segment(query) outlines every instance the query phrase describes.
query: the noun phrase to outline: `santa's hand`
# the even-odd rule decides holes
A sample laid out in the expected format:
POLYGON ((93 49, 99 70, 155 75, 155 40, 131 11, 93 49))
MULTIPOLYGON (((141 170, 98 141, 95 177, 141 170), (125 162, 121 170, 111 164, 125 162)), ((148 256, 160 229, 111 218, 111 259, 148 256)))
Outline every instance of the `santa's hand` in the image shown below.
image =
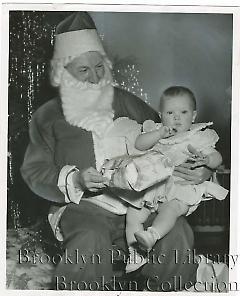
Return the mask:
POLYGON ((193 165, 192 163, 191 168, 195 168, 203 166, 208 166, 209 162, 209 157, 207 155, 203 155, 200 157, 198 156, 194 158, 190 158, 191 161, 193 161, 193 165))
POLYGON ((103 189, 107 186, 108 182, 107 178, 103 177, 95 168, 91 167, 86 169, 75 172, 73 176, 73 182, 75 187, 77 188, 81 188, 82 191, 88 190, 92 192, 96 192, 103 189))

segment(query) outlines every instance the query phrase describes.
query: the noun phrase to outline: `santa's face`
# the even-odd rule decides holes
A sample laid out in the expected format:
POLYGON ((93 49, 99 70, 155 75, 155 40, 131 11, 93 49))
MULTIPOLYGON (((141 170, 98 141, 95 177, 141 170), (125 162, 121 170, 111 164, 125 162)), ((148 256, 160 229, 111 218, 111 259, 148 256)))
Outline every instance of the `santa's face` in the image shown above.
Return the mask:
POLYGON ((96 52, 87 52, 74 59, 64 67, 61 77, 60 86, 60 93, 63 111, 66 121, 72 125, 84 128, 87 130, 95 131, 100 135, 112 121, 113 117, 113 113, 112 104, 114 91, 112 81, 112 76, 110 67, 110 63, 106 58, 102 57, 100 53, 96 52))
POLYGON ((76 79, 79 81, 84 82, 88 82, 94 84, 98 84, 100 80, 104 77, 105 73, 105 69, 103 59, 100 53, 99 52, 95 52, 91 51, 93 52, 87 52, 77 57, 70 63, 66 66, 65 67, 70 74, 76 79))

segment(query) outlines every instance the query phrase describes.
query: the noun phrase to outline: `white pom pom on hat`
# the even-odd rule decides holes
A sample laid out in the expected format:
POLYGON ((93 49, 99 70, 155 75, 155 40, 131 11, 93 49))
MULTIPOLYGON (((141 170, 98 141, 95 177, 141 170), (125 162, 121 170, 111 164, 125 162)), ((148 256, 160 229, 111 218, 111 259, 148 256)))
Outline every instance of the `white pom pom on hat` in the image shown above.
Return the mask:
POLYGON ((104 56, 106 55, 94 23, 90 15, 86 12, 75 12, 69 16, 59 23, 56 29, 55 36, 55 41, 54 48, 53 59, 62 59, 66 58, 70 56, 75 57, 79 56, 84 53, 90 51, 98 51, 104 56))

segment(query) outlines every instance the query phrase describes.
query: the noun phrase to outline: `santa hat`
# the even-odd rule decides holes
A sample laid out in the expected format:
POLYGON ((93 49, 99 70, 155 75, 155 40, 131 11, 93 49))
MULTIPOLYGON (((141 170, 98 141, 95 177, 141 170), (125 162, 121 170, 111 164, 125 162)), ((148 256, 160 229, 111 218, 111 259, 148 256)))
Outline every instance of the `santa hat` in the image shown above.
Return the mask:
POLYGON ((86 12, 75 12, 62 21, 56 28, 54 50, 53 59, 63 59, 69 57, 75 57, 79 56, 83 53, 90 51, 97 51, 105 56, 106 54, 103 48, 102 43, 99 37, 94 23, 90 15, 86 12))

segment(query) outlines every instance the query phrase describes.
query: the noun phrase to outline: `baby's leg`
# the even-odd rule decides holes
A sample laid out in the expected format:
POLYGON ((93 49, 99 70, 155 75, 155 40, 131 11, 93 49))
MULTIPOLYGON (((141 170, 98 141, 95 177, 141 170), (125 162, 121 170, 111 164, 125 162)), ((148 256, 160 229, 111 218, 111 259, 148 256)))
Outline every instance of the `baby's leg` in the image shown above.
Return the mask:
POLYGON ((171 200, 171 201, 160 204, 158 208, 158 214, 154 220, 152 226, 145 231, 140 231, 134 235, 141 247, 147 250, 151 250, 154 245, 155 245, 156 241, 160 239, 166 235, 174 226, 178 217, 187 213, 189 207, 180 201, 176 200, 171 200))
POLYGON ((128 245, 129 246, 130 246, 135 243, 136 243, 136 239, 134 235, 135 232, 143 230, 143 224, 147 219, 151 212, 150 211, 150 210, 145 207, 143 207, 140 209, 139 209, 129 206, 127 211, 126 220, 126 237, 128 245))
POLYGON ((184 215, 188 212, 189 206, 178 200, 175 199, 170 201, 160 204, 158 208, 158 214, 154 220, 152 225, 151 228, 152 229, 158 233, 159 239, 165 236, 174 226, 178 217, 184 215))
POLYGON ((129 255, 128 260, 126 266, 126 273, 132 272, 136 270, 146 263, 147 263, 147 259, 146 259, 145 255, 139 253, 139 250, 138 250, 136 245, 134 244, 137 242, 134 235, 136 231, 137 232, 143 230, 143 224, 147 219, 150 214, 150 210, 145 207, 139 209, 132 207, 128 207, 126 219, 126 237, 129 248, 129 255))

